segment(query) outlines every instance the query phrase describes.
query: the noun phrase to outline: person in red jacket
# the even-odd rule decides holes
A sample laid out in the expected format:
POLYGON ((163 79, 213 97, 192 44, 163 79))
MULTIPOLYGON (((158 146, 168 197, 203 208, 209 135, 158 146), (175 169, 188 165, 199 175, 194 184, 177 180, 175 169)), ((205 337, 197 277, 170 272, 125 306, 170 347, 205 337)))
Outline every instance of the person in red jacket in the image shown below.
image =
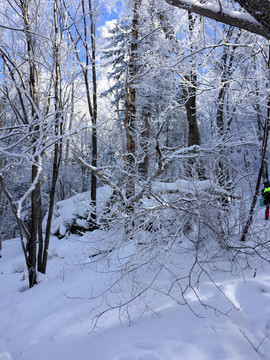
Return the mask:
POLYGON ((265 219, 267 220, 269 219, 269 215, 270 199, 270 185, 269 181, 268 181, 264 183, 264 189, 262 190, 262 194, 264 201, 265 207, 266 205, 265 212, 265 219))

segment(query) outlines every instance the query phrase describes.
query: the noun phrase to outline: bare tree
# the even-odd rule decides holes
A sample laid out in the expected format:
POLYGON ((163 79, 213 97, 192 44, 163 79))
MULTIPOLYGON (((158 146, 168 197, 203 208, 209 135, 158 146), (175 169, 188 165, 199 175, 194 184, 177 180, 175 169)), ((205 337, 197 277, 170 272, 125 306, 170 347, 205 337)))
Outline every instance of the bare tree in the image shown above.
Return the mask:
POLYGON ((37 74, 35 48, 35 42, 31 27, 29 3, 29 0, 24 1, 20 0, 19 5, 24 25, 24 32, 26 40, 27 50, 27 55, 29 70, 29 90, 31 110, 31 119, 24 119, 30 126, 34 134, 32 137, 33 148, 32 183, 33 187, 31 197, 31 226, 30 237, 27 243, 27 250, 28 254, 27 261, 27 266, 29 273, 29 286, 31 287, 36 284, 36 273, 37 241, 38 235, 41 236, 40 231, 40 224, 42 220, 41 215, 41 210, 40 167, 41 166, 39 156, 35 155, 36 150, 37 150, 35 145, 37 138, 35 134, 39 132, 38 113, 39 110, 37 85, 38 81, 37 74))
MULTIPOLYGON (((54 65, 54 99, 55 121, 54 131, 55 133, 55 137, 62 137, 63 133, 64 120, 63 118, 62 89, 61 84, 62 80, 61 75, 60 48, 61 41, 63 40, 63 31, 65 24, 65 18, 62 12, 63 8, 61 5, 61 0, 54 0, 53 8, 54 30, 54 41, 53 53, 54 65), (59 24, 60 21, 63 24, 59 24), (60 29, 58 28, 62 25, 60 29)), ((53 159, 52 180, 50 190, 49 206, 45 233, 44 246, 43 245, 43 238, 39 242, 38 269, 40 272, 45 274, 47 265, 49 244, 51 232, 51 226, 53 214, 56 188, 62 156, 62 142, 55 141, 53 152, 53 159)))
MULTIPOLYGON (((5 66, 9 86, 2 87, 1 90, 14 116, 10 128, 5 123, 1 130, 1 139, 7 139, 3 151, 6 157, 17 160, 17 166, 31 166, 31 181, 29 187, 25 186, 25 193, 15 202, 2 174, 0 179, 2 187, 10 203, 18 224, 20 235, 29 275, 29 286, 33 287, 37 283, 36 274, 38 264, 38 270, 45 273, 46 269, 51 224, 56 186, 61 158, 64 121, 63 114, 63 101, 60 56, 60 51, 65 19, 61 10, 62 0, 54 0, 52 7, 47 10, 53 13, 52 22, 47 24, 53 35, 51 41, 38 33, 39 25, 38 14, 40 10, 39 5, 35 1, 27 0, 14 3, 9 0, 9 5, 17 12, 24 27, 24 31, 20 35, 24 35, 26 53, 18 52, 12 40, 18 36, 18 30, 14 28, 8 28, 9 34, 0 45, 0 53, 2 62, 5 66), (42 194, 41 178, 43 173, 43 162, 51 147, 53 147, 53 158, 52 181, 49 191, 49 210, 47 219, 45 239, 43 235, 42 222, 44 213, 42 194), (29 197, 31 201, 31 210, 29 216, 29 227, 23 218, 23 211, 29 197), (45 39, 50 59, 45 59, 41 66, 39 59, 44 55, 41 51, 45 39), (23 242, 26 237, 26 246, 23 242), (39 248, 37 253, 37 243, 39 248)), ((7 165, 6 174, 11 167, 7 165)), ((65 108, 66 114, 69 108, 65 108)))
MULTIPOLYGON (((73 45, 77 61, 82 71, 86 93, 87 105, 92 124, 92 150, 91 163, 93 167, 97 166, 98 149, 97 138, 97 117, 98 113, 97 92, 96 48, 96 9, 93 7, 96 6, 96 2, 92 0, 81 0, 81 8, 82 16, 80 20, 76 19, 76 14, 73 14, 69 11, 68 13, 71 21, 71 25, 70 27, 75 29, 75 33, 69 30, 69 35, 73 45), (84 54, 82 55, 80 47, 81 45, 84 50, 84 54), (82 22, 82 30, 80 25, 82 22)), ((91 230, 97 227, 96 221, 96 203, 97 181, 96 175, 92 170, 91 175, 91 188, 90 192, 91 196, 91 212, 89 220, 91 230)))

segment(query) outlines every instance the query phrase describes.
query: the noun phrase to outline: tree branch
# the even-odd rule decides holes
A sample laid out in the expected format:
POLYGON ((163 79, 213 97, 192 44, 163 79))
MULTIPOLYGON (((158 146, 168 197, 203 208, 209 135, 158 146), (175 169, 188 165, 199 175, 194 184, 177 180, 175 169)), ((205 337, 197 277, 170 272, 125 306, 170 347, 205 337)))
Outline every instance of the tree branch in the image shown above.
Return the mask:
MULTIPOLYGON (((262 36, 266 38, 266 39, 270 39, 270 29, 266 26, 257 20, 249 13, 239 11, 235 11, 231 9, 227 9, 223 7, 222 10, 218 4, 208 3, 201 2, 197 0, 164 0, 169 4, 182 9, 204 16, 222 23, 237 27, 262 36)), ((269 5, 269 13, 270 11, 270 3, 269 5)))

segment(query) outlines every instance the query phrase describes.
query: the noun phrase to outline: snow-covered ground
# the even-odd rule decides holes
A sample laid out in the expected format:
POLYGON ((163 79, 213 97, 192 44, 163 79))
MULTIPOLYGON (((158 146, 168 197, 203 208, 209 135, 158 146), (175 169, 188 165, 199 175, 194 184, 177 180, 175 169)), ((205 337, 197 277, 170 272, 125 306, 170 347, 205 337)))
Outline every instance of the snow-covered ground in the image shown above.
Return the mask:
MULTIPOLYGON (((204 308, 192 293, 186 294, 193 311, 186 305, 178 305, 158 291, 159 279, 149 296, 139 298, 124 311, 116 306, 117 299, 126 298, 124 280, 118 293, 115 289, 106 296, 94 297, 105 289, 112 280, 114 265, 105 256, 102 260, 99 256, 91 257, 98 248, 102 248, 102 242, 106 243, 106 236, 116 236, 120 234, 98 230, 81 237, 73 235, 59 239, 53 236, 50 245, 48 266, 46 275, 39 274, 39 284, 28 290, 27 275, 19 239, 4 241, 0 263, 0 360, 183 360, 245 360, 270 359, 270 264, 253 262, 250 267, 236 274, 228 272, 216 272, 214 285, 203 277, 198 292, 202 301, 211 307, 204 308), (97 326, 93 328, 93 321, 98 319, 97 326), (104 311, 111 306, 116 307, 110 311, 104 311), (94 316, 104 312, 100 319, 94 316)), ((189 259, 183 255, 179 260, 181 267, 190 266, 189 259)))

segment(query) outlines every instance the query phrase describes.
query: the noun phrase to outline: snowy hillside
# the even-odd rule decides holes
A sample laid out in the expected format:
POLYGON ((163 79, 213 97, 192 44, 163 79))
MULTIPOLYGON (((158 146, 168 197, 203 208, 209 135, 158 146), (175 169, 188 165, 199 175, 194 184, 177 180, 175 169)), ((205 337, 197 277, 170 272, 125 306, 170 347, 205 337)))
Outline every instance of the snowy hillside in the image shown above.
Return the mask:
MULTIPOLYGON (((68 238, 51 237, 47 275, 39 275, 39 284, 29 291, 26 269, 19 239, 8 240, 3 243, 2 256, 0 260, 0 360, 7 360, 129 360, 246 360, 269 359, 270 343, 270 265, 256 260, 247 268, 235 273, 216 271, 211 272, 213 282, 203 276, 196 292, 187 291, 186 298, 188 305, 177 305, 177 291, 170 297, 163 293, 168 279, 163 274, 139 297, 134 296, 133 302, 128 303, 132 293, 137 294, 136 286, 137 278, 131 283, 131 277, 122 276, 120 282, 117 276, 116 256, 120 264, 129 256, 130 245, 113 255, 106 256, 99 250, 108 248, 108 237, 111 245, 120 235, 118 231, 112 229, 105 231, 97 230, 82 236, 72 235, 68 238), (117 286, 111 286, 114 281, 118 282, 117 286)), ((181 269, 187 269, 191 266, 189 256, 178 254, 178 259, 181 269)), ((146 282, 146 278, 151 280, 153 274, 141 274, 141 281, 146 282)), ((226 268, 225 260, 221 267, 226 268)))
POLYGON ((270 196, 270 0, 128 0, 0 0, 0 341, 0 360, 270 360, 270 222, 269 218, 270 196))

